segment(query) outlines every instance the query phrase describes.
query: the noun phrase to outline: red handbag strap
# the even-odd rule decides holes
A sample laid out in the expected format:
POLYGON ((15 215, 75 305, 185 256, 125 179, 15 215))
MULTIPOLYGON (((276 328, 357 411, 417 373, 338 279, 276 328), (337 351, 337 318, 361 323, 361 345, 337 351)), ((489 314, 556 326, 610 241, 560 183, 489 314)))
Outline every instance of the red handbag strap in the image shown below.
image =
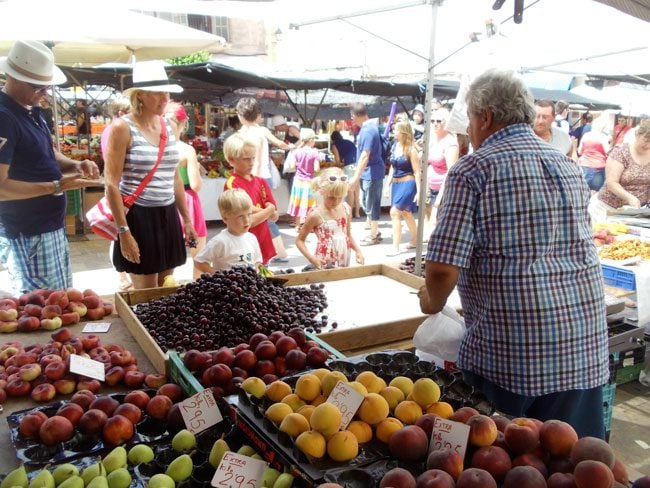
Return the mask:
POLYGON ((154 174, 160 163, 166 146, 167 140, 167 133, 165 119, 161 115, 160 120, 161 129, 158 155, 156 163, 145 177, 140 183, 134 192, 129 198, 133 202, 135 202, 153 177, 154 174))

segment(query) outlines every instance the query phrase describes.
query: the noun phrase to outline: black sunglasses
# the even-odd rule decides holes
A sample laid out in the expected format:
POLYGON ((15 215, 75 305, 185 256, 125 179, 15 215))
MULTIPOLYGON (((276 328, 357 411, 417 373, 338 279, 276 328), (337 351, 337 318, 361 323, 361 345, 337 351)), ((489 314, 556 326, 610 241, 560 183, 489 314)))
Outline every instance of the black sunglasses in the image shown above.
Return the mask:
POLYGON ((434 123, 442 123, 443 121, 444 120, 436 119, 432 119, 431 122, 434 123))
POLYGON ((28 82, 24 82, 29 86, 36 92, 44 92, 50 89, 52 85, 43 85, 33 84, 28 82))

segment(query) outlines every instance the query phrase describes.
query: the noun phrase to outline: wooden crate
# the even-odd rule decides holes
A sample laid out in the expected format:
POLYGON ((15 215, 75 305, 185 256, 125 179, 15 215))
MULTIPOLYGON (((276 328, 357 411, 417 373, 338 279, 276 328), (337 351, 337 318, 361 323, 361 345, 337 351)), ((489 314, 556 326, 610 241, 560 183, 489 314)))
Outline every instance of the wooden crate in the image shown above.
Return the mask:
MULTIPOLYGON (((330 309, 339 308, 340 317, 330 315, 328 320, 339 322, 338 328, 325 331, 316 336, 338 351, 351 355, 386 349, 406 349, 412 347, 412 336, 424 317, 419 310, 417 295, 409 293, 424 285, 424 279, 386 265, 373 265, 282 275, 277 276, 286 281, 285 286, 296 286, 317 283, 330 283, 325 292, 333 291, 339 286, 351 287, 357 292, 344 298, 351 303, 330 303, 330 309), (375 304, 376 296, 367 294, 362 287, 357 290, 357 280, 370 277, 380 277, 387 285, 400 286, 399 295, 393 297, 389 304, 385 299, 375 304), (356 313, 367 314, 367 322, 355 324, 346 324, 343 315, 356 313)), ((167 355, 152 338, 131 309, 133 305, 171 294, 179 287, 168 287, 120 292, 115 294, 115 306, 117 312, 156 370, 160 372, 166 371, 167 355)))

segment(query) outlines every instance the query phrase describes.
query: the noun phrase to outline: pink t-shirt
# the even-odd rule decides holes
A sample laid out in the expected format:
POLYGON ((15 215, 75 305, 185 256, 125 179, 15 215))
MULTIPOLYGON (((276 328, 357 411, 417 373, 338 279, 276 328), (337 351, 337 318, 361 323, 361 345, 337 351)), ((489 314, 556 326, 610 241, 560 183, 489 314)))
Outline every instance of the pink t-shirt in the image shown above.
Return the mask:
POLYGON ((445 156, 447 149, 454 147, 458 147, 458 141, 454 134, 449 133, 439 141, 432 139, 430 143, 428 158, 428 170, 427 175, 428 187, 433 190, 439 190, 447 174, 448 168, 445 156))

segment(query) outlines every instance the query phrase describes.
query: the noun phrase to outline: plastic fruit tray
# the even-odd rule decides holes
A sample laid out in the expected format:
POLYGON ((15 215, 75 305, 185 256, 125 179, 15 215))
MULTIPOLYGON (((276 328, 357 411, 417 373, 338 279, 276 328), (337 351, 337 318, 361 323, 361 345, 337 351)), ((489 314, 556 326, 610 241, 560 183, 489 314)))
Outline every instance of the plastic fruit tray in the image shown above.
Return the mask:
MULTIPOLYGON (((55 414, 58 409, 69 402, 65 401, 59 401, 41 406, 16 412, 7 417, 12 444, 16 450, 16 457, 28 467, 35 468, 50 464, 58 464, 68 462, 77 458, 108 452, 112 447, 105 444, 102 439, 101 435, 85 435, 77 431, 71 440, 51 446, 45 446, 36 439, 25 438, 19 431, 20 420, 29 413, 41 411, 49 417, 55 414)), ((162 442, 170 438, 170 434, 167 428, 166 422, 155 419, 143 413, 141 421, 135 425, 135 432, 133 437, 127 444, 145 443, 149 444, 162 442)), ((126 393, 115 393, 106 395, 99 395, 96 397, 108 396, 122 403, 126 393)), ((151 398, 156 394, 156 390, 144 390, 151 398)))

